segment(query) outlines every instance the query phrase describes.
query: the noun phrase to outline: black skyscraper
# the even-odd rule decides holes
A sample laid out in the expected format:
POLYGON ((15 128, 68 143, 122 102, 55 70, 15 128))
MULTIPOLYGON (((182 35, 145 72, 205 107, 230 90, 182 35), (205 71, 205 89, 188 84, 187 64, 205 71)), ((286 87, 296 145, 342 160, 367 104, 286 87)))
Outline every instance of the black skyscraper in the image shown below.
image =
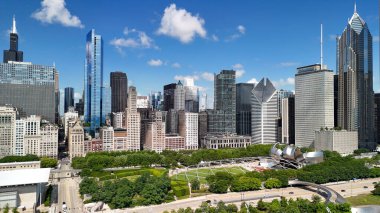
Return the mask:
POLYGON ((69 107, 74 107, 74 89, 70 87, 66 87, 64 91, 64 112, 66 113, 68 111, 69 107))
POLYGON ((111 111, 114 112, 124 112, 127 106, 128 84, 128 79, 126 73, 122 72, 111 72, 110 75, 111 96, 111 111))
POLYGON ((173 84, 164 85, 164 111, 169 111, 170 109, 174 109, 174 94, 176 87, 177 84, 175 83, 171 83, 173 84))
POLYGON ((236 130, 238 135, 251 135, 251 99, 252 91, 255 85, 256 84, 246 83, 238 83, 240 84, 236 84, 236 130))
POLYGON ((23 53, 22 51, 18 51, 18 36, 16 28, 16 24, 15 17, 13 17, 13 22, 12 31, 10 34, 10 49, 8 50, 4 50, 4 53, 3 62, 6 63, 9 61, 13 61, 22 62, 23 60, 23 53))

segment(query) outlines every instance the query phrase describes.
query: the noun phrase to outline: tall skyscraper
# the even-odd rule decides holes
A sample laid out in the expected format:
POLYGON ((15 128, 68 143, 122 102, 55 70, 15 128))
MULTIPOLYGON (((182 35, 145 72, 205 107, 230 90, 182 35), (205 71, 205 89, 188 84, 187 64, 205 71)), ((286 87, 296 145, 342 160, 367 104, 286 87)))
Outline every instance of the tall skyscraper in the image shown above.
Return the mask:
POLYGON ((114 112, 124 112, 126 107, 127 107, 128 84, 128 79, 126 73, 122 72, 111 72, 110 75, 110 82, 112 98, 111 111, 114 112))
POLYGON ((295 144, 295 108, 294 104, 295 100, 294 96, 290 96, 292 97, 283 98, 282 100, 281 113, 281 123, 282 121, 281 129, 282 127, 281 134, 281 139, 280 141, 285 144, 295 144))
POLYGON ((365 21, 358 15, 355 4, 354 13, 343 32, 337 39, 337 70, 339 75, 338 80, 339 84, 338 101, 338 125, 344 129, 351 131, 358 131, 359 145, 360 148, 375 148, 376 144, 374 141, 374 106, 373 102, 374 98, 373 85, 373 63, 372 36, 365 21))
POLYGON ((16 21, 14 16, 13 19, 13 23, 12 30, 10 34, 10 49, 8 50, 4 50, 3 62, 6 63, 10 61, 21 62, 23 61, 23 53, 22 51, 18 51, 18 36, 16 26, 16 21))
POLYGON ((136 87, 132 86, 130 86, 128 92, 128 104, 127 102, 128 107, 126 110, 126 126, 128 135, 127 136, 127 146, 129 150, 136 150, 134 151, 140 150, 140 128, 141 130, 140 114, 137 110, 137 94, 136 87))
POLYGON ((145 123, 145 128, 144 126, 145 132, 144 143, 143 148, 144 146, 144 150, 151 150, 159 153, 163 151, 165 148, 165 118, 162 111, 154 111, 152 117, 150 121, 145 123))
POLYGON ((218 120, 219 126, 222 128, 218 128, 217 132, 222 133, 236 133, 236 71, 232 70, 222 70, 220 73, 214 76, 214 111, 221 111, 213 114, 223 115, 222 117, 218 116, 219 118, 213 120, 218 120))
MULTIPOLYGON (((102 105, 102 124, 104 124, 106 123, 106 119, 111 119, 111 115, 112 95, 111 87, 108 86, 104 84, 106 86, 102 87, 103 98, 102 105)), ((125 112, 125 109, 124 110, 125 112)))
POLYGON ((185 89, 181 81, 179 81, 176 86, 176 88, 174 92, 174 110, 185 110, 185 89))
POLYGON ((74 107, 74 89, 71 87, 66 87, 64 90, 64 113, 66 113, 68 111, 69 107, 74 107))
POLYGON ((314 139, 315 131, 317 131, 321 128, 327 128, 329 129, 334 127, 334 105, 333 82, 333 71, 327 69, 319 64, 307 66, 297 68, 297 73, 295 76, 295 145, 299 147, 312 147, 314 139))
POLYGON ((190 112, 199 112, 199 93, 198 89, 195 85, 194 83, 194 79, 184 79, 185 98, 185 111, 190 112))
POLYGON ((185 138, 185 149, 194 150, 198 149, 198 113, 184 112, 186 111, 181 110, 178 114, 178 127, 179 135, 185 138))
POLYGON ((177 84, 175 83, 170 83, 172 84, 164 85, 164 105, 163 110, 165 111, 169 111, 170 109, 174 109, 174 97, 175 91, 177 84))
POLYGON ((236 84, 236 130, 238 135, 251 135, 251 101, 252 91, 255 85, 256 84, 246 83, 240 83, 236 84))
POLYGON ((252 116, 251 114, 252 121, 251 126, 252 130, 252 143, 263 144, 269 144, 278 142, 278 137, 277 135, 278 131, 277 126, 278 128, 278 94, 276 89, 270 80, 264 77, 254 88, 252 92, 252 97, 251 101, 252 105, 252 116))
POLYGON ((104 122, 103 118, 106 118, 102 115, 103 111, 102 109, 103 105, 103 90, 102 92, 103 84, 103 41, 101 36, 95 34, 95 30, 93 29, 87 34, 86 47, 86 57, 85 70, 86 74, 85 81, 85 110, 85 122, 89 122, 91 131, 93 132, 100 127, 100 124, 104 122))

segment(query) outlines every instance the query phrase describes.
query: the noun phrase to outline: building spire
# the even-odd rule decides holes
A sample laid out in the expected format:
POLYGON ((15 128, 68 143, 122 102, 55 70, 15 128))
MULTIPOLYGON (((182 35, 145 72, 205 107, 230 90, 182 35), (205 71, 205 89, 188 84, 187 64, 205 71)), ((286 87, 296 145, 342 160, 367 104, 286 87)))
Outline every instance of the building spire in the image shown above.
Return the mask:
POLYGON ((357 13, 356 1, 355 0, 354 7, 354 13, 357 13))
POLYGON ((13 15, 13 22, 12 29, 12 33, 17 34, 16 23, 15 15, 13 15))
POLYGON ((321 69, 323 69, 323 24, 321 24, 321 30, 320 34, 321 32, 320 43, 320 61, 321 69))

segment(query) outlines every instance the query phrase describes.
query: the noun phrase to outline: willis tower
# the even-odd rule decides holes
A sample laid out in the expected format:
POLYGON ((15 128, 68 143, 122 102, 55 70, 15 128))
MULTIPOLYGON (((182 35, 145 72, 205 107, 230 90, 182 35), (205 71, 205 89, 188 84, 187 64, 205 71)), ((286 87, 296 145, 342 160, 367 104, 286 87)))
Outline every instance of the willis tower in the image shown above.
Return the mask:
POLYGON ((14 16, 13 19, 13 25, 12 30, 10 34, 10 49, 8 50, 4 50, 3 64, 4 63, 8 63, 8 61, 12 61, 21 62, 23 61, 23 53, 22 51, 18 51, 18 36, 16 28, 16 21, 14 16))

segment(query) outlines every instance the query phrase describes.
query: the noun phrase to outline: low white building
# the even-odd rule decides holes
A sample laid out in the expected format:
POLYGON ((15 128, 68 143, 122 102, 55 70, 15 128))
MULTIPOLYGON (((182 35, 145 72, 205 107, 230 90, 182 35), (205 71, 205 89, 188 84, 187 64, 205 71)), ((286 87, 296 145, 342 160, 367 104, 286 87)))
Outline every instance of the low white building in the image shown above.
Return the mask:
POLYGON ((321 130, 319 131, 315 131, 315 135, 314 146, 317 151, 322 150, 324 150, 335 151, 344 156, 346 155, 353 154, 354 150, 358 149, 358 132, 356 131, 349 131, 341 130, 343 131, 329 130, 321 130))
POLYGON ((208 135, 204 137, 201 139, 201 143, 204 148, 210 149, 231 148, 244 148, 250 145, 251 145, 251 136, 245 136, 233 134, 211 134, 213 135, 208 135))
POLYGON ((38 206, 42 203, 46 188, 49 179, 50 173, 50 168, 40 168, 38 169, 28 169, 5 171, 0 171, 0 208, 4 208, 7 204, 11 208, 22 206, 24 206, 28 211, 32 209, 34 205, 38 206))
POLYGON ((0 171, 20 170, 23 169, 39 169, 40 167, 40 161, 29 161, 25 162, 18 162, 4 163, 0 163, 0 171))

